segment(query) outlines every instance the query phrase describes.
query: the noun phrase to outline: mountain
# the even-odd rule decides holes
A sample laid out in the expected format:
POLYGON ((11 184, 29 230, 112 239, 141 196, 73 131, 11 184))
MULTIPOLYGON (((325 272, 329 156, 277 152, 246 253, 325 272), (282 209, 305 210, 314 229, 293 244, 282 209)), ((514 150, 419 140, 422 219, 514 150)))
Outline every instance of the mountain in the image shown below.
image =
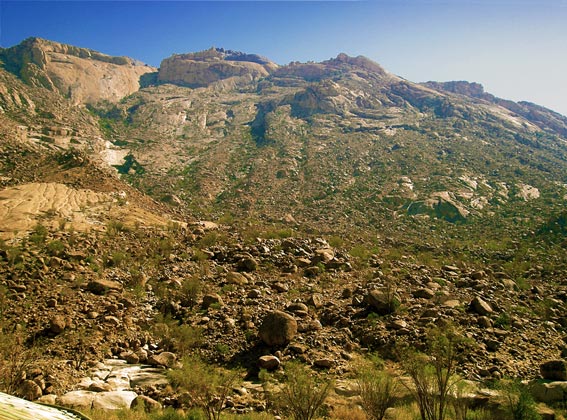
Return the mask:
MULTIPOLYGON (((110 357, 175 368, 175 358, 197 353, 212 366, 243 367, 250 378, 258 378, 259 363, 300 361, 338 379, 337 398, 347 405, 355 361, 374 351, 400 371, 400 347, 425 348, 432 327, 455 331, 475 344, 473 353, 460 352, 459 373, 468 379, 498 381, 504 376, 536 379, 543 362, 565 356, 566 261, 567 117, 529 102, 512 102, 486 93, 481 85, 464 81, 415 83, 396 76, 369 59, 341 54, 326 61, 278 65, 258 55, 218 48, 166 57, 158 70, 126 57, 113 57, 91 50, 33 38, 0 53, 0 343, 0 362, 8 363, 11 345, 25 354, 35 348, 43 355, 24 381, 40 394, 56 394, 65 401, 65 391, 86 386, 89 392, 114 392, 115 381, 98 362, 110 357), (269 317, 285 321, 286 337, 266 331, 269 317)), ((124 387, 176 407, 188 407, 187 395, 163 384, 157 385, 124 387)), ((267 408, 256 391, 234 396, 233 407, 258 410, 267 408)), ((539 399, 551 398, 540 386, 539 399)))
POLYGON ((97 102, 103 100, 114 102, 140 89, 139 81, 142 75, 156 71, 151 67, 126 57, 113 57, 84 48, 75 47, 37 38, 28 38, 18 45, 11 48, 0 50, 0 58, 3 62, 6 69, 17 75, 28 84, 44 87, 52 91, 56 90, 71 100, 74 105, 97 102))

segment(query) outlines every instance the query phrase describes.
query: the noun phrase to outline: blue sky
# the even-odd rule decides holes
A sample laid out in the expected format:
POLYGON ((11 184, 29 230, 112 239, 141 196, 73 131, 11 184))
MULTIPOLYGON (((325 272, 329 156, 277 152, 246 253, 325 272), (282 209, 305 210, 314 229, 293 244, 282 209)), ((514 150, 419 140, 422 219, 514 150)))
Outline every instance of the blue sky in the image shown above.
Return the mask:
POLYGON ((4 47, 13 46, 30 35, 97 50, 112 55, 126 55, 156 66, 170 54, 201 50, 214 46, 262 54, 283 65, 291 61, 321 61, 345 52, 350 55, 364 55, 376 61, 393 73, 415 82, 428 81, 468 80, 482 83, 487 91, 503 98, 535 102, 567 115, 567 0, 386 0, 364 1, 226 1, 176 1, 168 2, 146 1, 18 1, 0 0, 0 44, 4 47))

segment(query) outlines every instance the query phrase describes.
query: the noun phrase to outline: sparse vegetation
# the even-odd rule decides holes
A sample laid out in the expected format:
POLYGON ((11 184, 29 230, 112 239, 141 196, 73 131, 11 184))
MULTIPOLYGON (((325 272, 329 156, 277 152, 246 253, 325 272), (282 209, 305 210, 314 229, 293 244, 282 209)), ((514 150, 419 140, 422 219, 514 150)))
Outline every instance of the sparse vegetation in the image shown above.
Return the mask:
POLYGON ((171 371, 169 375, 172 385, 180 389, 186 390, 189 402, 193 406, 202 409, 206 414, 207 420, 220 420, 221 414, 226 408, 227 399, 232 391, 233 386, 237 383, 240 378, 239 372, 231 372, 208 365, 195 356, 188 356, 182 359, 182 367, 178 369, 171 371))

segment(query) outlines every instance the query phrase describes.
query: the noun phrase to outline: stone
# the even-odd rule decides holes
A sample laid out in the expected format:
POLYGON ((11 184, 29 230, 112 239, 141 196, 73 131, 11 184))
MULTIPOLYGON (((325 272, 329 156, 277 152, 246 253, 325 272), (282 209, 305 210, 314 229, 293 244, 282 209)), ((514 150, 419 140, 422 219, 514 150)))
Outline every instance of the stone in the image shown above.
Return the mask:
POLYGON ((143 395, 137 395, 132 401, 130 408, 135 409, 139 407, 143 407, 146 412, 149 412, 159 410, 162 408, 162 404, 155 400, 147 396, 143 395))
POLYGON ((365 299, 366 303, 379 315, 387 315, 395 312, 396 308, 396 301, 394 297, 390 294, 379 290, 373 290, 369 292, 365 299))
POLYGON ((285 284, 281 282, 277 282, 272 284, 272 287, 276 292, 281 293, 287 292, 289 289, 289 287, 285 284))
POLYGON ((552 382, 532 381, 529 385, 529 392, 536 401, 551 404, 563 402, 567 399, 567 382, 559 381, 552 382))
POLYGON ((177 359, 176 354, 169 352, 162 352, 148 357, 148 364, 155 366, 173 367, 177 359))
POLYGON ((335 361, 331 359, 327 358, 319 358, 321 359, 316 359, 313 364, 314 364, 315 367, 327 369, 331 368, 335 365, 335 361))
POLYGON ((493 310, 491 306, 481 298, 477 296, 471 302, 469 306, 470 306, 471 310, 478 314, 482 316, 487 316, 493 313, 493 310))
POLYGON ((39 398, 38 399, 37 401, 43 404, 52 405, 56 405, 57 401, 57 395, 53 394, 47 394, 49 395, 44 395, 39 398))
POLYGON ((290 304, 286 307, 286 311, 293 313, 297 313, 298 312, 303 313, 307 313, 308 312, 308 308, 305 304, 298 302, 290 304))
POLYGON ((203 298, 202 304, 202 308, 205 309, 209 308, 211 305, 215 305, 224 306, 224 303, 220 295, 213 293, 211 294, 206 294, 203 298))
POLYGON ((65 330, 66 326, 66 321, 64 317, 60 315, 56 315, 50 320, 49 327, 49 331, 54 334, 57 335, 61 333, 65 330))
POLYGON ((74 408, 91 408, 94 398, 98 394, 91 391, 86 391, 80 390, 78 391, 71 391, 57 398, 57 404, 59 405, 74 408))
POLYGON ((258 360, 258 366, 263 369, 265 369, 269 371, 276 370, 280 365, 280 360, 276 356, 268 355, 264 355, 266 356, 261 356, 258 360))
POLYGON ((130 391, 112 391, 110 392, 103 392, 95 394, 92 405, 93 409, 106 410, 115 410, 126 409, 130 408, 132 402, 137 396, 136 392, 130 391))
POLYGON ((40 398, 43 393, 41 388, 38 384, 31 380, 26 380, 22 382, 19 388, 19 394, 24 398, 30 401, 34 401, 40 398))
POLYGON ((318 293, 313 293, 309 298, 307 302, 307 304, 316 308, 316 309, 320 309, 323 305, 323 297, 322 295, 318 293))
POLYGON ((255 299, 260 298, 262 295, 261 291, 258 289, 253 289, 249 291, 247 295, 248 298, 255 299))
POLYGON ((296 336, 298 327, 297 322, 291 315, 281 311, 274 311, 267 314, 264 318, 259 330, 259 336, 264 343, 270 346, 285 346, 296 336))
POLYGON ((242 274, 238 272, 229 272, 227 275, 226 279, 227 283, 232 284, 240 285, 244 285, 248 284, 248 279, 242 274))
POLYGON ((413 296, 416 298, 430 299, 434 297, 435 296, 435 292, 429 288, 421 288, 413 292, 413 296))
POLYGON ((111 385, 102 380, 98 379, 94 381, 87 387, 88 392, 89 391, 98 392, 106 392, 115 390, 111 385))
POLYGON ((121 283, 114 281, 103 279, 96 279, 90 281, 87 285, 87 290, 95 294, 99 295, 103 295, 110 291, 122 291, 123 287, 121 283))
POLYGON ((248 256, 241 258, 237 263, 237 268, 239 271, 243 271, 248 272, 256 271, 258 267, 258 263, 253 257, 248 256))
MULTIPOLYGON (((124 352, 126 353, 121 353, 120 357, 127 361, 127 363, 132 364, 136 364, 140 363, 140 357, 137 353, 131 352, 124 352)), ((147 358, 147 353, 146 356, 147 358)))
POLYGON ((551 360, 546 362, 545 362, 540 365, 540 373, 543 379, 554 381, 567 381, 567 363, 563 360, 551 360))

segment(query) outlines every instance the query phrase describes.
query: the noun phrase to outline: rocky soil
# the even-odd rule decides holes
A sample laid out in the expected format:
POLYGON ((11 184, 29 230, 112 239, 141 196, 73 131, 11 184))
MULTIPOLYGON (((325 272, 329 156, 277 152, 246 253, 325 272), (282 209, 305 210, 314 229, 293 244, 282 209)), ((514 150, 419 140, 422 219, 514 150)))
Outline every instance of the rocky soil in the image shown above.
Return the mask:
MULTIPOLYGON (((458 371, 467 379, 482 381, 507 377, 540 378, 540 364, 565 355, 564 313, 567 296, 559 273, 548 273, 541 267, 531 267, 522 283, 514 282, 499 266, 471 267, 459 263, 440 267, 417 264, 410 255, 391 256, 386 247, 364 258, 352 256, 344 249, 332 247, 322 238, 245 239, 232 229, 207 223, 173 231, 121 228, 98 233, 60 231, 49 233, 41 240, 34 236, 2 246, 0 265, 4 324, 23 326, 24 343, 37 343, 42 353, 27 370, 27 380, 38 384, 34 398, 56 394, 59 402, 76 406, 98 404, 107 396, 132 400, 141 394, 167 405, 179 405, 178 397, 157 380, 147 386, 139 386, 126 373, 100 374, 106 368, 98 362, 112 357, 131 362, 130 376, 139 362, 169 368, 186 352, 198 353, 212 363, 245 369, 250 379, 256 378, 260 368, 277 369, 280 364, 296 359, 337 378, 348 377, 353 368, 353 360, 372 351, 395 363, 398 349, 405 343, 418 348, 424 345, 427 329, 452 325, 473 343, 473 351, 463 356, 458 371), (163 335, 163 328, 187 328, 191 335, 163 335), (104 384, 117 377, 125 378, 118 387, 104 384)), ((238 407, 261 407, 264 401, 258 396, 238 407)))

